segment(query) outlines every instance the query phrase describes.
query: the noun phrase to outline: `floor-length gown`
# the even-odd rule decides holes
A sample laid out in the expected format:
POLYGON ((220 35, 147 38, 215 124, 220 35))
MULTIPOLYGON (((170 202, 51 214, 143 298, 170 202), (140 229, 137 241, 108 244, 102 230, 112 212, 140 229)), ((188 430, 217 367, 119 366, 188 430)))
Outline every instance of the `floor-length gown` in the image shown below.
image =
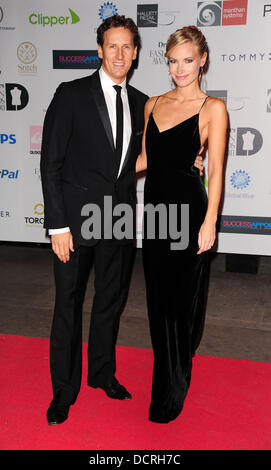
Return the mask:
MULTIPOLYGON (((209 269, 209 259, 208 252, 198 253, 198 234, 207 210, 208 197, 198 169, 193 164, 200 149, 199 120, 200 111, 208 97, 206 97, 198 113, 171 128, 160 132, 151 111, 146 131, 147 173, 144 190, 144 215, 142 252, 145 278, 149 324, 154 356, 151 401, 149 411, 149 419, 155 422, 166 423, 176 418, 181 412, 190 384, 193 355, 200 342, 203 329, 209 269), (169 209, 171 203, 177 207, 179 230, 183 223, 189 223, 189 243, 185 250, 172 250, 169 228, 165 239, 157 239, 159 228, 156 229, 155 239, 147 238, 147 229, 151 219, 147 218, 147 205, 156 206, 161 203, 169 209), (189 221, 181 219, 181 204, 189 204, 189 221)), ((156 222, 160 215, 156 215, 156 222)))

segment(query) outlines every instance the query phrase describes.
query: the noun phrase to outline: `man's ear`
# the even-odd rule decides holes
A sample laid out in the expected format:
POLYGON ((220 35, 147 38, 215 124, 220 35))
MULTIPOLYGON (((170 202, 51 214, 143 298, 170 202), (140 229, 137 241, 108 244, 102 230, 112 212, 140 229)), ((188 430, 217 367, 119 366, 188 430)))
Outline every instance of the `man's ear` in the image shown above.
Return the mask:
POLYGON ((138 47, 136 46, 134 50, 133 59, 134 61, 136 59, 137 55, 138 47))
POLYGON ((102 46, 98 44, 97 49, 98 47, 98 57, 101 59, 103 59, 103 51, 102 46))

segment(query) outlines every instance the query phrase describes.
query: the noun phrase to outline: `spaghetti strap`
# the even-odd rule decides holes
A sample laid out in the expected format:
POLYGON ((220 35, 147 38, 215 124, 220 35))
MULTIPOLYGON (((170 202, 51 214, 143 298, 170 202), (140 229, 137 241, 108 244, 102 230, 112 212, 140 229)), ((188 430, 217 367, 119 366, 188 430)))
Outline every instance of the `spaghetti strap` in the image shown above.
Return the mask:
POLYGON ((199 112, 200 114, 200 112, 203 107, 209 96, 207 94, 207 96, 202 104, 200 109, 199 112))
POLYGON ((160 98, 160 94, 155 101, 154 105, 152 109, 151 113, 153 113, 153 111, 159 98, 160 98))

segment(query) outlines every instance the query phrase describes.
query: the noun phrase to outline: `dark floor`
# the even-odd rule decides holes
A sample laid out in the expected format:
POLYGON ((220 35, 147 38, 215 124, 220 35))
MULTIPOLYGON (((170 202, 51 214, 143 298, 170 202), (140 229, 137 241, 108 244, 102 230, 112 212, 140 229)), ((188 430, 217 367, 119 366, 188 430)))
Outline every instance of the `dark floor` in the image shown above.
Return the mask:
MULTIPOLYGON (((197 353, 207 355, 271 362, 271 257, 260 257, 258 274, 251 274, 225 271, 225 254, 214 254, 212 257, 209 289, 204 334, 197 353)), ((50 333, 54 300, 54 286, 51 251, 49 247, 14 245, 1 243, 0 248, 0 283, 1 287, 0 306, 0 333, 48 338, 50 333)), ((151 348, 147 317, 144 280, 141 259, 141 250, 137 249, 127 304, 122 316, 118 341, 118 345, 151 348)), ((87 341, 93 290, 93 275, 91 275, 84 306, 83 327, 83 340, 87 341)))

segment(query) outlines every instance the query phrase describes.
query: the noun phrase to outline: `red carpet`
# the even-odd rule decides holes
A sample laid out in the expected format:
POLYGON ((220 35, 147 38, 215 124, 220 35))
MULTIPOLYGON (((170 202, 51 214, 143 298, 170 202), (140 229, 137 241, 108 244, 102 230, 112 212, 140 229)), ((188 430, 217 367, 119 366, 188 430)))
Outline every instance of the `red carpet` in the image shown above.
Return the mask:
POLYGON ((51 387, 49 369, 49 343, 47 339, 42 339, 5 335, 0 335, 0 358, 1 362, 0 379, 0 450, 7 450, 103 450, 112 449, 152 450, 266 450, 271 448, 271 402, 270 398, 271 384, 271 364, 269 363, 204 356, 194 357, 191 386, 182 413, 175 421, 168 424, 151 423, 147 420, 151 386, 152 362, 152 350, 127 347, 117 347, 118 378, 134 396, 131 401, 120 402, 109 399, 103 391, 92 389, 86 385, 86 344, 84 344, 84 364, 82 386, 77 402, 71 407, 68 420, 61 425, 49 427, 46 420, 46 411, 51 399, 51 387))

